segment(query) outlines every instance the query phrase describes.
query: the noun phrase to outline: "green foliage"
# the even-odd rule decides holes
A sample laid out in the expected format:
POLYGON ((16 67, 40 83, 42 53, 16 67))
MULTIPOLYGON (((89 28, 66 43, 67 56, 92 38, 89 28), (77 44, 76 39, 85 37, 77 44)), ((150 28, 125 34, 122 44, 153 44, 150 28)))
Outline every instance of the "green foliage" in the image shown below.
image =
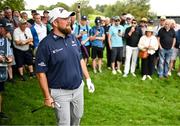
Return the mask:
POLYGON ((58 7, 62 7, 66 9, 67 10, 69 10, 69 6, 64 3, 60 2, 57 3, 57 4, 49 6, 49 7, 42 5, 38 6, 37 10, 52 10, 54 8, 58 7))
POLYGON ((19 10, 20 11, 25 9, 25 4, 24 0, 1 0, 0 3, 0 9, 4 9, 5 6, 9 6, 12 10, 19 10))
POLYGON ((130 13, 139 19, 143 17, 148 17, 152 14, 150 13, 149 12, 150 7, 149 2, 149 0, 128 0, 124 1, 117 1, 115 4, 106 6, 103 5, 105 8, 102 9, 101 7, 98 7, 102 10, 104 10, 105 15, 111 17, 117 15, 122 15, 122 13, 130 13))

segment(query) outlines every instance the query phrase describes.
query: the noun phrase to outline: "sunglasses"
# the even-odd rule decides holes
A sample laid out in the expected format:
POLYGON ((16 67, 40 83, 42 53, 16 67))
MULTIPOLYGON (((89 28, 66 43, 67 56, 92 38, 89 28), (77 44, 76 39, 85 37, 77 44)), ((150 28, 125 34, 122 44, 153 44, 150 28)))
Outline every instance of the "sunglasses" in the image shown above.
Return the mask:
POLYGON ((115 20, 115 22, 119 22, 121 20, 115 20))
POLYGON ((137 22, 132 22, 132 24, 137 24, 137 22))

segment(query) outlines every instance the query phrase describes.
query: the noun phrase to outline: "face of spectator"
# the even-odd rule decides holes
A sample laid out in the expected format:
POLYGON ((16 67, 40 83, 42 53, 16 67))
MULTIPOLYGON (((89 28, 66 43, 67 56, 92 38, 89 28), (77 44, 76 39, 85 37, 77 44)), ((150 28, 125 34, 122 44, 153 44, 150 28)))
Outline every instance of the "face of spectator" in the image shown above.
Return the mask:
POLYGON ((170 20, 166 20, 165 23, 164 27, 167 31, 168 30, 171 28, 171 21, 170 20))
POLYGON ((22 19, 28 20, 28 17, 27 13, 22 13, 21 15, 22 19))
POLYGON ((25 30, 27 26, 27 23, 23 23, 19 25, 19 26, 22 31, 26 31, 25 30))
POLYGON ((20 17, 20 13, 18 11, 14 11, 13 14, 13 16, 18 17, 20 17))
POLYGON ((166 19, 160 19, 160 25, 162 26, 166 25, 165 24, 166 19))
POLYGON ((34 16, 35 22, 35 23, 40 24, 41 24, 41 16, 39 14, 34 16))
POLYGON ((137 21, 132 21, 132 26, 135 27, 137 26, 137 21))
POLYGON ((118 19, 116 21, 115 19, 115 24, 117 27, 120 23, 120 20, 118 19))
POLYGON ((152 36, 153 32, 149 31, 145 31, 147 32, 145 33, 147 37, 148 37, 152 36))
POLYGON ((12 19, 12 10, 10 9, 6 9, 8 10, 5 10, 4 14, 8 19, 12 19))
POLYGON ((4 16, 4 12, 2 10, 0 13, 0 18, 1 20, 4 16))
POLYGON ((81 20, 81 25, 85 26, 87 23, 87 21, 85 20, 81 20))

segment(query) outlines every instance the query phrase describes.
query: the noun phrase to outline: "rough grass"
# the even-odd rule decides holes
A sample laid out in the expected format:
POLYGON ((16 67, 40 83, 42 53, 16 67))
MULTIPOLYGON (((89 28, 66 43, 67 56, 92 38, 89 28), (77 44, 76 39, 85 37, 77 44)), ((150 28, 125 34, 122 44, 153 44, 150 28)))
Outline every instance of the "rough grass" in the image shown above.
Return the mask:
MULTIPOLYGON (((180 125, 180 78, 173 71, 173 76, 168 79, 159 80, 155 74, 152 80, 141 81, 140 71, 137 71, 137 77, 129 76, 127 78, 123 78, 122 75, 112 75, 110 70, 104 68, 102 73, 93 74, 91 68, 89 68, 90 73, 93 81, 96 87, 96 90, 94 94, 89 94, 85 86, 85 108, 84 115, 81 122, 81 125, 180 125)), ((6 83, 6 91, 4 94, 4 111, 10 118, 8 121, 0 120, 0 124, 5 125, 56 125, 55 119, 54 110, 49 108, 44 108, 34 113, 31 113, 31 110, 43 105, 43 99, 42 94, 36 79, 29 79, 25 82, 16 79, 16 84, 6 83)))

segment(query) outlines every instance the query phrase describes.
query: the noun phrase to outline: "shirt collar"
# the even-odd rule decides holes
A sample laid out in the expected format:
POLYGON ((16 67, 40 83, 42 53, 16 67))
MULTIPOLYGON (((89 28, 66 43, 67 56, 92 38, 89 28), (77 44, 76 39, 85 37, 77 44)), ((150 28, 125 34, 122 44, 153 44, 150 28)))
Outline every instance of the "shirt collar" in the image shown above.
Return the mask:
MULTIPOLYGON (((59 36, 53 33, 53 32, 49 33, 51 34, 53 39, 56 41, 59 39, 65 39, 61 36, 59 36)), ((65 36, 65 38, 69 38, 70 37, 70 33, 69 35, 65 36)))

